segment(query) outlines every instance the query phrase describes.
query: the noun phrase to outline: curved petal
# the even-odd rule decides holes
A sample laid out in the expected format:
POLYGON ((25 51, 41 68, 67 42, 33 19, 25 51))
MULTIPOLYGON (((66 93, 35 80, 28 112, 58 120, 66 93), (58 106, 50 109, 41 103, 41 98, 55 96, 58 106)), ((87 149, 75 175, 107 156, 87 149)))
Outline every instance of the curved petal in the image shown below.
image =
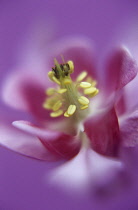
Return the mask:
POLYGON ((95 116, 92 117, 87 120, 84 125, 85 126, 85 130, 91 142, 92 149, 101 154, 112 156, 117 155, 118 151, 118 147, 120 143, 119 134, 119 129, 117 117, 115 111, 113 107, 112 109, 104 111, 104 112, 95 117, 95 116))
POLYGON ((138 145, 138 110, 136 110, 124 119, 120 120, 120 133, 123 146, 129 147, 133 147, 137 145, 138 145))
POLYGON ((42 143, 49 151, 55 155, 59 156, 62 158, 70 159, 78 153, 80 149, 80 145, 82 143, 74 136, 72 136, 59 132, 50 131, 44 128, 40 128, 36 126, 35 126, 29 122, 23 121, 15 121, 17 122, 13 122, 13 125, 18 128, 31 134, 38 137, 42 143))
POLYGON ((15 128, 9 123, 10 124, 6 123, 3 122, 0 127, 0 145, 4 146, 23 155, 28 156, 32 158, 35 158, 40 160, 44 160, 53 161, 57 160, 57 156, 55 156, 46 149, 39 139, 34 136, 31 135, 23 132, 15 128))
POLYGON ((136 76, 138 68, 137 67, 136 63, 132 57, 129 51, 124 47, 121 48, 115 51, 109 59, 106 66, 105 77, 105 85, 107 93, 111 93, 112 91, 121 89, 123 87, 131 81, 136 76))
POLYGON ((126 110, 127 112, 131 112, 132 111, 138 107, 138 99, 137 95, 138 85, 138 76, 136 76, 133 81, 132 81, 125 87, 124 92, 124 99, 126 110))
POLYGON ((120 117, 125 114, 125 115, 130 113, 136 110, 138 106, 138 104, 137 91, 136 91, 138 88, 138 76, 136 76, 133 80, 122 89, 122 94, 120 96, 122 97, 118 98, 120 99, 116 101, 117 103, 116 102, 116 107, 117 115, 120 117))
POLYGON ((122 89, 122 93, 119 98, 119 100, 116 100, 116 110, 119 117, 123 117, 121 116, 126 115, 136 110, 138 106, 138 104, 137 91, 136 91, 138 88, 138 76, 136 76, 133 80, 122 89))
POLYGON ((91 49, 92 44, 89 39, 82 37, 76 37, 70 38, 71 37, 64 39, 63 39, 57 43, 54 43, 52 47, 51 45, 50 56, 50 66, 52 65, 53 67, 53 61, 55 57, 57 58, 59 62, 63 63, 62 58, 61 60, 61 56, 62 54, 65 60, 65 61, 72 60, 74 63, 74 68, 75 66, 74 73, 70 76, 75 77, 83 71, 86 70, 93 78, 98 79, 98 73, 95 69, 95 59, 94 54, 92 48, 91 49))
POLYGON ((40 138, 47 138, 48 142, 49 141, 53 140, 61 135, 60 134, 59 132, 55 132, 48 130, 47 129, 38 127, 31 123, 32 122, 25 121, 19 120, 21 121, 15 121, 11 124, 15 127, 19 129, 32 135, 36 136, 40 138))
POLYGON ((115 104, 116 102, 115 107, 117 115, 117 116, 121 116, 126 113, 126 103, 124 95, 124 90, 123 88, 121 92, 123 93, 121 95, 120 93, 120 97, 118 93, 117 92, 117 96, 119 96, 119 97, 115 97, 115 104))
POLYGON ((45 92, 46 86, 48 85, 48 81, 45 86, 44 84, 41 80, 37 78, 32 74, 32 75, 22 72, 17 73, 17 72, 9 76, 9 77, 6 81, 3 87, 3 98, 5 103, 17 109, 27 111, 31 113, 37 118, 40 120, 45 120, 48 118, 50 121, 49 112, 45 110, 42 106, 43 103, 46 97, 45 92))
POLYGON ((102 156, 90 149, 82 148, 77 156, 76 155, 73 159, 54 169, 50 175, 50 179, 52 183, 56 183, 59 187, 72 193, 72 191, 77 191, 77 193, 84 194, 88 191, 92 191, 96 188, 103 187, 105 188, 105 185, 113 184, 118 172, 122 170, 122 164, 117 160, 109 158, 102 156))

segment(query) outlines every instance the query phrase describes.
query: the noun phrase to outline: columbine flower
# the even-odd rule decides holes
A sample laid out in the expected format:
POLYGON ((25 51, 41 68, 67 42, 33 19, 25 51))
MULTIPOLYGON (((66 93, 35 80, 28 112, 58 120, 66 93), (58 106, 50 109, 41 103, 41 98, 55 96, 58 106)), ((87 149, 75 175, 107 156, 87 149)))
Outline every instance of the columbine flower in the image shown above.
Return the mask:
POLYGON ((38 159, 55 161, 60 159, 69 160, 55 170, 52 176, 52 180, 58 180, 58 183, 63 184, 73 183, 73 188, 84 187, 88 187, 89 183, 94 184, 105 184, 105 179, 111 182, 117 171, 121 169, 122 165, 119 159, 119 149, 124 145, 131 146, 136 144, 136 137, 137 133, 136 129, 135 112, 132 115, 130 108, 128 110, 125 95, 125 87, 136 75, 136 65, 129 52, 123 47, 115 51, 107 63, 106 68, 98 72, 95 68, 89 41, 82 39, 62 41, 59 46, 54 44, 54 50, 50 50, 48 56, 47 65, 37 65, 37 69, 33 66, 34 72, 30 69, 14 73, 9 77, 4 86, 4 99, 7 104, 15 108, 29 113, 34 116, 34 123, 26 121, 15 121, 12 123, 14 127, 10 126, 7 121, 0 131, 4 137, 0 139, 1 144, 21 153, 38 159), (64 55, 59 58, 60 54, 64 55))

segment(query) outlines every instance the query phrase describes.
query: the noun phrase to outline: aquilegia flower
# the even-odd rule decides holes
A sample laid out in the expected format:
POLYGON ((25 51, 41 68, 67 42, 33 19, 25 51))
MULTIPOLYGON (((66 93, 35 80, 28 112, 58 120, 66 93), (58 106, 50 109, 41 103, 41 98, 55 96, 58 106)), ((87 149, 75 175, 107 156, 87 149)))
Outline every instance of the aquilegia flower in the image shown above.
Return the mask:
POLYGON ((5 103, 21 111, 23 117, 23 111, 34 117, 31 122, 20 119, 20 121, 14 121, 11 125, 6 121, 1 130, 2 135, 0 140, 1 144, 23 154, 34 158, 51 161, 64 160, 64 164, 55 170, 52 176, 52 181, 57 180, 65 185, 71 182, 73 183, 73 188, 77 187, 88 187, 89 183, 94 184, 105 184, 105 176, 107 181, 110 182, 118 170, 122 169, 123 165, 119 159, 119 151, 122 146, 135 146, 137 133, 137 121, 135 121, 136 112, 135 107, 138 99, 134 99, 135 104, 129 106, 128 96, 126 97, 126 85, 137 75, 137 68, 134 60, 126 48, 122 47, 112 53, 105 68, 101 70, 96 69, 94 63, 94 57, 92 57, 91 43, 87 40, 78 38, 64 41, 51 47, 47 54, 46 60, 43 59, 43 65, 38 62, 36 68, 37 56, 35 59, 33 69, 29 69, 24 66, 24 70, 17 72, 13 72, 4 84, 3 94, 5 103))

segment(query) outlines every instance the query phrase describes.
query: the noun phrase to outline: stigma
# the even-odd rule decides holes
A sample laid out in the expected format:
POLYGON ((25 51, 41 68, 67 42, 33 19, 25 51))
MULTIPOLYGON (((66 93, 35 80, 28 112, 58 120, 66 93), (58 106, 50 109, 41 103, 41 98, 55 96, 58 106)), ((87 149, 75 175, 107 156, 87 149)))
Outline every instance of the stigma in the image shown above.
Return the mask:
POLYGON ((98 88, 96 88, 97 82, 88 75, 87 71, 82 71, 77 77, 75 81, 72 80, 71 75, 74 71, 74 65, 73 61, 69 61, 66 63, 59 64, 57 60, 55 58, 54 60, 55 66, 53 67, 51 71, 48 72, 48 76, 51 81, 56 84, 57 88, 49 88, 45 91, 47 96, 43 104, 43 108, 51 111, 49 115, 53 118, 63 116, 67 118, 73 117, 74 118, 78 119, 83 119, 88 115, 89 111, 90 98, 96 96, 99 92, 98 88))

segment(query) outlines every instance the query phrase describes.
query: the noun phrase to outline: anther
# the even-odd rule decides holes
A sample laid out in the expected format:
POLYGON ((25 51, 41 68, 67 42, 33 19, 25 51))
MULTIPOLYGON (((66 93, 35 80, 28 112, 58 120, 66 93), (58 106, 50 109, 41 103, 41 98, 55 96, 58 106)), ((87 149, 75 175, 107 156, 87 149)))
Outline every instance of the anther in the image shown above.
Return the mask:
POLYGON ((58 111, 50 113, 50 116, 53 117, 58 117, 62 115, 63 114, 63 110, 58 110, 58 111))
POLYGON ((60 109, 62 105, 62 103, 59 99, 54 105, 52 108, 54 112, 55 111, 56 111, 60 109))
POLYGON ((91 84, 93 85, 91 86, 96 86, 97 85, 97 81, 95 80, 93 80, 91 84))
POLYGON ((86 81, 90 83, 91 83, 91 84, 93 87, 97 85, 97 81, 92 79, 91 77, 87 77, 86 81))
POLYGON ((70 73, 73 73, 74 71, 74 65, 72 61, 68 61, 67 63, 68 63, 70 69, 70 73))
POLYGON ((89 108, 88 107, 88 105, 85 105, 79 108, 82 110, 89 108))
POLYGON ((43 108, 50 110, 52 109, 51 105, 49 103, 45 102, 43 104, 43 108))
POLYGON ((48 73, 48 77, 51 78, 49 79, 53 81, 53 79, 52 79, 54 75, 52 71, 49 71, 48 73))
POLYGON ((67 110, 64 114, 64 117, 70 117, 67 112, 67 110))
POLYGON ((71 116, 75 113, 76 109, 76 105, 69 105, 67 112, 68 115, 71 116))
POLYGON ((63 82, 65 84, 71 84, 71 80, 67 78, 65 78, 63 82))
POLYGON ((54 76, 52 78, 53 81, 59 85, 60 85, 60 81, 54 76))
POLYGON ((88 105, 89 103, 89 99, 84 96, 80 96, 78 99, 79 103, 82 105, 88 105))
POLYGON ((91 87, 91 83, 87 82, 81 82, 80 85, 80 87, 84 88, 88 88, 91 87))
POLYGON ((98 90, 94 87, 89 87, 91 88, 88 88, 84 90, 84 94, 88 95, 91 94, 95 93, 96 90, 98 90))
POLYGON ((66 88, 61 88, 63 89, 59 89, 57 92, 61 94, 65 93, 67 90, 66 88))
POLYGON ((76 80, 77 82, 81 82, 87 75, 87 72, 85 71, 83 72, 78 76, 76 80))
POLYGON ((54 94, 56 90, 53 88, 49 88, 46 90, 46 94, 50 96, 54 94))
POLYGON ((89 97, 93 97, 97 95, 99 92, 99 90, 97 88, 96 91, 93 93, 89 95, 89 97))
POLYGON ((54 105, 57 101, 58 99, 55 97, 51 97, 53 98, 49 98, 46 100, 45 101, 43 104, 43 108, 51 110, 50 109, 52 110, 54 105))

